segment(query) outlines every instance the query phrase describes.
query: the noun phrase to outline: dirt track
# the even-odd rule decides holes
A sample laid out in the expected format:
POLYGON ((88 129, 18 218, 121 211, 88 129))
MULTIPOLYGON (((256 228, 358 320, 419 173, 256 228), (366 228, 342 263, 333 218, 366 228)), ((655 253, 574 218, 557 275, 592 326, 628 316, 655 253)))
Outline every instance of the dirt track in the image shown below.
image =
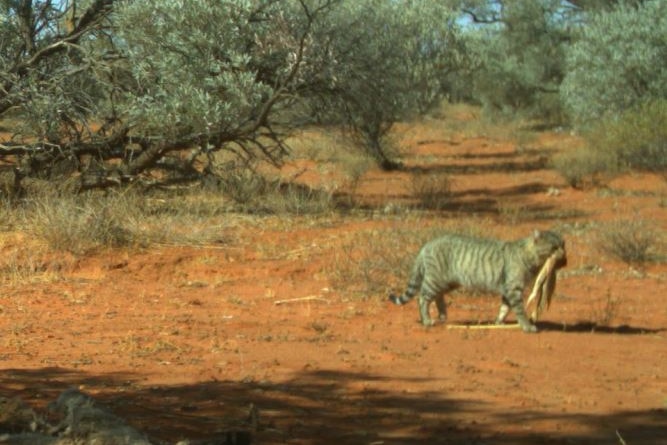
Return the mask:
MULTIPOLYGON (((168 440, 211 437, 243 419, 251 402, 260 410, 260 422, 255 443, 324 444, 550 444, 621 443, 621 438, 629 445, 667 443, 667 265, 663 262, 635 269, 599 253, 593 245, 597 224, 619 217, 650 219, 662 232, 667 226, 666 183, 656 176, 632 175, 614 180, 606 190, 570 190, 544 159, 562 145, 558 135, 543 135, 531 150, 516 150, 515 145, 483 137, 435 141, 413 129, 407 167, 446 172, 452 177, 452 201, 444 211, 420 213, 401 207, 409 201, 408 173, 368 172, 358 191, 369 200, 371 209, 346 215, 296 218, 230 216, 225 223, 226 242, 208 247, 178 246, 109 251, 71 261, 51 278, 6 283, 0 296, 0 395, 17 396, 40 408, 66 387, 79 385, 153 437, 168 440), (452 224, 464 225, 469 222, 507 239, 526 235, 533 227, 564 229, 570 263, 560 276, 554 306, 542 317, 539 334, 527 335, 513 329, 491 330, 450 329, 442 325, 426 330, 417 323, 417 306, 395 307, 385 303, 384 294, 401 285, 408 271, 401 270, 388 280, 387 289, 366 296, 349 290, 360 284, 330 277, 344 243, 365 232, 390 237, 395 231, 452 224), (398 210, 384 212, 387 203, 398 203, 398 210)), ((460 293, 449 297, 450 324, 491 321, 497 309, 498 297, 460 293)), ((7 253, 24 241, 20 234, 5 233, 1 249, 7 253)))

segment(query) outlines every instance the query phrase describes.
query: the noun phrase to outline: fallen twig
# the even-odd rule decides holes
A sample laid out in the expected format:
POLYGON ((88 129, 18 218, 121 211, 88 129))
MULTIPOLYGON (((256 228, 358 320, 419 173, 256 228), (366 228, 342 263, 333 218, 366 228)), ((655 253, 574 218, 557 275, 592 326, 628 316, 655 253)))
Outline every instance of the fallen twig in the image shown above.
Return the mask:
POLYGON ((521 326, 517 323, 513 324, 480 324, 476 325, 460 324, 448 324, 446 325, 448 329, 513 329, 518 328, 521 326))
POLYGON ((621 435, 618 430, 615 431, 617 438, 618 436, 619 441, 621 445, 626 445, 626 443, 622 436, 621 435))
POLYGON ((280 305, 290 303, 300 302, 307 301, 321 301, 326 302, 330 301, 326 299, 318 296, 305 296, 307 297, 292 298, 290 299, 278 300, 273 303, 276 305, 280 305))

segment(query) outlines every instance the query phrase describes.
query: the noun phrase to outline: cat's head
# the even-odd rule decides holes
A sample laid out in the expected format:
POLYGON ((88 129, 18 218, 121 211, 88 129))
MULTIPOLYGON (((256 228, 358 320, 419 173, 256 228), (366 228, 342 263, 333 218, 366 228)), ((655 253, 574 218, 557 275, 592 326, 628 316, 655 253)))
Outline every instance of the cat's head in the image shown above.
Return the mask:
POLYGON ((542 262, 555 253, 556 257, 555 267, 558 269, 567 266, 567 258, 564 241, 560 235, 551 231, 543 231, 535 229, 532 234, 531 239, 534 252, 540 260, 542 262))

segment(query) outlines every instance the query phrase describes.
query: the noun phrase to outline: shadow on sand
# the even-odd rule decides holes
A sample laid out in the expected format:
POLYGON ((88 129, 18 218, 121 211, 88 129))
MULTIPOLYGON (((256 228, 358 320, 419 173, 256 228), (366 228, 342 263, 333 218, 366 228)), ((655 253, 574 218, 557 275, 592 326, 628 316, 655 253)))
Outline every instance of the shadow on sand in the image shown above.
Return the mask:
POLYGON ((613 326, 605 325, 600 325, 596 323, 588 321, 582 321, 573 324, 549 322, 537 322, 538 328, 542 331, 554 331, 572 333, 591 333, 610 334, 633 335, 659 334, 667 331, 667 328, 656 329, 638 326, 624 325, 613 326))
POLYGON ((447 397, 445 393, 421 393, 402 390, 411 381, 419 381, 421 377, 406 377, 395 381, 396 388, 390 391, 373 389, 372 382, 383 380, 383 376, 344 371, 304 370, 287 382, 247 382, 210 381, 191 385, 143 387, 137 377, 127 374, 90 375, 73 369, 54 368, 23 370, 23 369, 6 369, 1 373, 0 384, 6 397, 18 396, 39 411, 67 387, 83 385, 98 401, 151 437, 171 443, 184 438, 201 439, 215 437, 223 438, 209 443, 224 444, 224 437, 219 435, 251 403, 259 409, 259 427, 256 432, 254 444, 294 443, 294 444, 591 444, 592 443, 618 443, 617 431, 629 445, 660 444, 660 438, 667 438, 667 413, 665 409, 639 411, 621 410, 603 415, 525 410, 503 412, 486 402, 447 397), (564 425, 565 428, 544 426, 534 430, 530 428, 506 428, 509 425, 564 425), (585 433, 567 433, 567 431, 585 431, 585 433))

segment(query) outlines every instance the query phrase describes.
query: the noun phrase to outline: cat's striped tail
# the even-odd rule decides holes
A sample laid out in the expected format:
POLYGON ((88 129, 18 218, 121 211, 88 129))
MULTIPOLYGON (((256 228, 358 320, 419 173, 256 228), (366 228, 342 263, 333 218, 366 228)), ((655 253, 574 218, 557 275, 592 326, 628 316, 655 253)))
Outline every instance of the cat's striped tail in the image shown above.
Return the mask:
POLYGON ((419 290, 420 290, 423 278, 423 268, 420 259, 418 258, 412 272, 410 279, 408 283, 407 288, 403 294, 397 297, 395 294, 390 294, 388 298, 390 301, 397 305, 402 305, 407 303, 412 300, 419 290))

